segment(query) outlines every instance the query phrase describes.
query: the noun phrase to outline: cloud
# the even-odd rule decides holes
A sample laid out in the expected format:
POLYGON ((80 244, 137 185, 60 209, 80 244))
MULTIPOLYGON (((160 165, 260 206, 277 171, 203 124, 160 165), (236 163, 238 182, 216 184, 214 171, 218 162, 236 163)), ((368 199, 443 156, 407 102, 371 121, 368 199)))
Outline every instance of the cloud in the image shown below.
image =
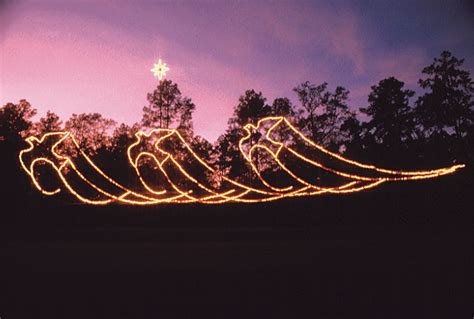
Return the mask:
POLYGON ((393 76, 403 81, 407 85, 413 87, 417 85, 418 80, 421 76, 421 72, 424 67, 430 63, 432 59, 427 55, 423 49, 415 47, 406 48, 393 52, 395 51, 380 54, 373 62, 373 78, 381 80, 388 77, 393 76))
POLYGON ((2 57, 1 98, 14 101, 26 97, 35 105, 49 107, 63 117, 75 112, 96 111, 120 121, 129 123, 140 119, 142 107, 146 104, 146 93, 153 90, 157 83, 148 70, 159 56, 171 67, 168 77, 178 83, 183 94, 192 98, 197 106, 194 116, 196 132, 213 141, 226 129, 228 119, 238 101, 238 97, 250 88, 261 91, 270 104, 275 97, 287 96, 297 103, 292 88, 306 80, 316 83, 327 81, 331 87, 344 84, 351 92, 351 106, 366 106, 370 86, 389 76, 395 76, 410 86, 416 86, 422 68, 432 60, 421 43, 385 43, 383 27, 375 26, 355 6, 296 2, 279 2, 274 5, 249 2, 204 3, 166 3, 155 4, 148 1, 107 6, 90 6, 80 2, 56 4, 44 2, 24 3, 21 8, 14 6, 17 14, 0 42, 2 57))
POLYGON ((360 28, 359 16, 349 7, 331 8, 321 5, 304 8, 302 4, 295 5, 279 6, 273 10, 263 11, 263 19, 270 33, 286 47, 296 46, 301 50, 314 51, 314 48, 320 49, 328 55, 348 60, 352 63, 354 73, 359 74, 365 71, 366 61, 365 62, 366 38, 360 28))

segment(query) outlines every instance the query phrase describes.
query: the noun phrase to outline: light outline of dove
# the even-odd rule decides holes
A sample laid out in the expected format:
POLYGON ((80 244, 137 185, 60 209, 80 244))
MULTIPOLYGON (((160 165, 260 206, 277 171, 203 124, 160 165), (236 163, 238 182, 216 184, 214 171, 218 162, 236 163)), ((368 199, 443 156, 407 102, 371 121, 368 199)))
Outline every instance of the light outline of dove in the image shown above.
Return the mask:
POLYGON ((50 196, 60 193, 61 189, 45 190, 36 177, 35 170, 38 164, 47 164, 55 170, 64 187, 81 202, 93 205, 103 205, 115 202, 133 205, 151 205, 163 203, 188 203, 219 204, 229 202, 252 203, 272 201, 291 197, 312 196, 326 194, 341 194, 358 192, 372 188, 386 182, 415 180, 433 178, 453 173, 466 165, 460 164, 438 169, 417 171, 399 171, 385 169, 351 160, 328 150, 306 137, 283 116, 273 116, 260 119, 256 124, 248 124, 243 127, 247 134, 239 140, 239 150, 262 184, 261 187, 249 186, 223 175, 222 180, 230 186, 229 190, 221 191, 203 183, 185 168, 176 154, 171 153, 159 147, 161 142, 171 137, 177 138, 184 148, 195 159, 202 169, 212 173, 217 172, 193 150, 177 130, 171 129, 154 129, 149 132, 140 131, 135 134, 136 141, 127 147, 128 162, 135 171, 146 194, 134 191, 118 182, 105 173, 81 148, 71 132, 66 131, 45 133, 41 138, 31 136, 24 139, 30 146, 20 151, 18 157, 22 168, 30 177, 34 185, 42 194, 50 196), (371 174, 353 174, 326 166, 319 162, 271 137, 273 131, 281 124, 286 125, 294 134, 317 152, 321 152, 333 159, 371 174), (333 187, 324 187, 316 185, 300 177, 283 163, 278 155, 283 149, 309 165, 352 181, 333 187), (268 152, 280 169, 292 177, 298 186, 276 187, 263 177, 252 160, 252 154, 258 149, 268 152), (117 190, 117 194, 112 193, 88 178, 86 172, 81 172, 73 156, 62 155, 56 151, 67 140, 76 150, 77 156, 86 161, 91 172, 98 175, 107 183, 117 190), (149 185, 140 171, 139 160, 143 157, 147 157, 156 163, 157 173, 165 177, 167 185, 173 190, 155 188, 149 185), (71 172, 97 192, 103 199, 87 198, 67 180, 67 171, 71 172), (166 170, 165 165, 170 165, 184 176, 190 184, 195 186, 202 194, 186 189, 176 183, 166 170), (257 143, 253 145, 246 151, 244 145, 252 136, 252 130, 258 130, 268 123, 272 124, 266 131, 264 140, 268 145, 257 143), (48 139, 58 139, 47 151, 51 157, 37 156, 28 163, 25 157, 48 139), (142 151, 137 154, 131 154, 144 139, 159 136, 153 145, 152 152, 142 151), (377 173, 380 176, 369 176, 377 173))

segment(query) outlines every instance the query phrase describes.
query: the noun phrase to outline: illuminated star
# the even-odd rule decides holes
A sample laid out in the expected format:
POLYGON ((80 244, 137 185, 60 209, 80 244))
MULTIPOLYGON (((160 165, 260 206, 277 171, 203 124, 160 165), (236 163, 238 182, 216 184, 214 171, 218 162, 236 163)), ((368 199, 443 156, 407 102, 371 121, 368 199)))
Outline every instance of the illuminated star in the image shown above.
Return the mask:
POLYGON ((170 70, 165 62, 164 64, 160 58, 158 61, 159 62, 153 65, 155 66, 151 69, 150 70, 154 75, 156 77, 160 80, 161 80, 166 76, 166 72, 170 70))

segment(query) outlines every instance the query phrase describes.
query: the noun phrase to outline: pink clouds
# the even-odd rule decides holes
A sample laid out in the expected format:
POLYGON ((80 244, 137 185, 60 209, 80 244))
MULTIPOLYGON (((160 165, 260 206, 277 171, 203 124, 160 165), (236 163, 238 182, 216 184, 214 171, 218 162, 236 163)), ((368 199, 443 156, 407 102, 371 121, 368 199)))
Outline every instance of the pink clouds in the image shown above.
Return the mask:
MULTIPOLYGON (((69 19, 67 26, 58 31, 57 25, 66 25, 62 18, 52 14, 45 14, 41 16, 23 16, 24 21, 17 21, 17 32, 8 34, 2 42, 2 59, 6 62, 2 70, 1 102, 16 101, 25 97, 40 109, 40 116, 48 109, 55 111, 65 120, 73 113, 90 112, 99 112, 120 122, 132 123, 141 120, 141 109, 146 103, 146 93, 152 91, 156 83, 149 70, 151 65, 158 56, 147 56, 139 51, 147 45, 160 48, 160 52, 187 52, 184 48, 156 37, 148 44, 119 32, 96 20, 81 20, 69 19), (91 39, 83 35, 93 32, 99 35, 91 39), (27 27, 33 24, 39 25, 39 29, 33 30, 27 27)), ((190 96, 198 106, 195 116, 195 126, 198 132, 213 140, 224 131, 233 103, 237 98, 225 89, 225 83, 240 81, 243 88, 248 81, 236 70, 232 71, 229 67, 191 52, 190 54, 171 56, 166 61, 171 64, 170 78, 179 83, 183 94, 190 96), (208 87, 200 83, 208 78, 202 71, 209 70, 212 75, 219 78, 218 85, 208 87), (209 120, 219 118, 219 121, 209 120)))
POLYGON ((26 2, 9 6, 16 11, 0 43, 1 62, 0 103, 27 98, 43 115, 49 108, 65 119, 72 113, 99 112, 120 122, 132 123, 140 120, 142 108, 146 103, 146 94, 154 89, 157 83, 149 70, 159 56, 171 67, 168 78, 178 83, 183 94, 192 98, 197 107, 194 116, 195 132, 213 141, 226 130, 227 122, 240 95, 250 88, 261 91, 270 104, 275 97, 286 96, 295 100, 292 88, 306 80, 316 83, 327 81, 331 87, 344 84, 351 92, 351 99, 355 107, 364 105, 371 86, 387 76, 396 76, 410 85, 415 85, 422 67, 430 62, 422 48, 414 45, 390 49, 374 42, 376 29, 367 27, 356 9, 350 6, 343 6, 287 2, 274 4, 244 3, 161 3, 157 5, 150 2, 99 4, 92 6, 79 2, 69 3, 26 2))
POLYGON ((105 116, 110 116, 121 120, 134 113, 126 114, 115 109, 110 105, 132 105, 139 100, 134 88, 139 82, 143 87, 147 80, 139 70, 144 67, 143 63, 130 57, 125 58, 117 52, 109 50, 102 46, 79 40, 40 37, 24 34, 21 38, 13 37, 6 39, 2 45, 6 48, 5 61, 6 59, 4 82, 2 89, 2 98, 8 100, 15 100, 24 97, 31 101, 34 105, 51 108, 66 117, 71 113, 98 111, 103 112, 105 116), (127 79, 122 76, 117 76, 117 73, 127 74, 127 79))
POLYGON ((379 53, 371 59, 373 62, 367 66, 367 73, 370 79, 369 81, 363 81, 357 85, 354 85, 350 90, 351 105, 355 108, 366 107, 368 102, 367 101, 368 96, 371 91, 371 86, 376 85, 382 80, 392 76, 404 82, 407 88, 414 89, 418 89, 418 79, 420 78, 422 70, 430 61, 422 49, 415 48, 405 49, 400 52, 394 53, 379 53))
POLYGON ((360 29, 360 23, 358 18, 352 10, 348 8, 338 10, 330 9, 326 6, 318 4, 316 10, 302 10, 298 6, 291 5, 280 7, 279 10, 264 13, 264 20, 267 25, 269 33, 272 34, 287 46, 304 46, 302 47, 314 46, 322 48, 327 54, 337 56, 351 61, 353 65, 355 74, 361 74, 365 69, 365 39, 368 35, 363 35, 360 29))
POLYGON ((385 53, 374 60, 374 73, 380 80, 389 76, 393 76, 405 82, 406 85, 412 86, 417 86, 418 80, 420 78, 422 69, 431 62, 431 61, 424 51, 419 48, 408 48, 395 52, 385 53))

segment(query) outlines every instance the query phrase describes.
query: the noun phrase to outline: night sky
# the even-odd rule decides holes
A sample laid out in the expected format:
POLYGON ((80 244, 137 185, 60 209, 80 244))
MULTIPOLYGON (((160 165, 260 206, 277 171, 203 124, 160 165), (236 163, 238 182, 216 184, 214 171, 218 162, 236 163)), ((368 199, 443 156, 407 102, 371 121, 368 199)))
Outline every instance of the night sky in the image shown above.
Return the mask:
POLYGON ((275 97, 287 96, 297 103, 293 87, 307 80, 317 84, 327 81, 331 90, 341 84, 350 90, 350 104, 353 109, 366 106, 370 86, 389 76, 395 76, 406 83, 408 87, 415 89, 422 69, 444 50, 448 50, 458 57, 467 59, 464 68, 474 74, 474 6, 467 1, 365 1, 320 3, 312 2, 238 2, 222 1, 190 2, 186 1, 158 3, 131 1, 0 1, 0 103, 17 102, 24 97, 44 115, 48 109, 58 113, 64 121, 73 113, 98 112, 119 122, 132 123, 141 119, 142 107, 146 105, 146 94, 154 89, 158 83, 149 70, 160 56, 170 67, 167 78, 177 82, 183 94, 192 98, 197 107, 194 116, 195 132, 213 141, 226 130, 228 119, 240 96, 249 88, 261 91, 271 103, 275 97))

